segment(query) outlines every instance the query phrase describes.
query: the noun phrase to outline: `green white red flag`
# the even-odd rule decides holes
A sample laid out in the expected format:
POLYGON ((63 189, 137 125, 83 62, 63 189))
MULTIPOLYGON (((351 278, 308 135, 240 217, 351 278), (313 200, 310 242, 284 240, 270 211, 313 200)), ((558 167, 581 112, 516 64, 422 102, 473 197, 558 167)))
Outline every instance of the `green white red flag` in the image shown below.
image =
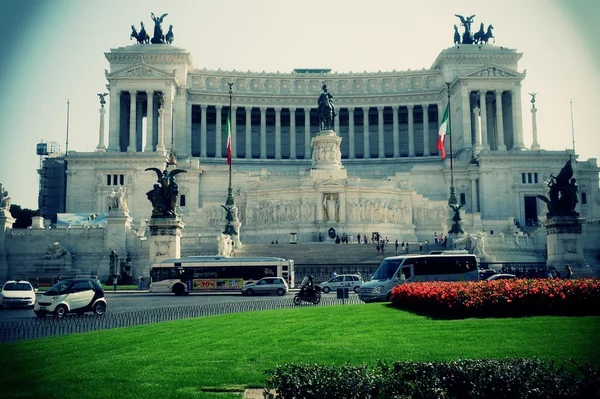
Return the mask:
POLYGON ((445 144, 445 139, 448 134, 449 129, 449 125, 448 121, 449 117, 449 105, 447 105, 439 128, 439 134, 437 143, 436 147, 441 153, 442 159, 446 159, 445 144))
POLYGON ((232 164, 232 147, 231 126, 231 110, 229 110, 229 111, 226 124, 227 136, 227 163, 230 167, 232 164))

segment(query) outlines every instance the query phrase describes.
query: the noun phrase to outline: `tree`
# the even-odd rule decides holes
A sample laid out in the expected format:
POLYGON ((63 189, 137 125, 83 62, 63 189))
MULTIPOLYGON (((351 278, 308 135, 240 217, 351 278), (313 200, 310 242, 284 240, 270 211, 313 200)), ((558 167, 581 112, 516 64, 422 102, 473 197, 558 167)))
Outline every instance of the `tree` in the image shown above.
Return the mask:
POLYGON ((16 219, 15 223, 13 224, 13 228, 24 228, 28 227, 32 225, 32 216, 39 216, 39 210, 34 210, 26 208, 22 208, 18 205, 14 204, 10 204, 10 212, 12 217, 16 219))

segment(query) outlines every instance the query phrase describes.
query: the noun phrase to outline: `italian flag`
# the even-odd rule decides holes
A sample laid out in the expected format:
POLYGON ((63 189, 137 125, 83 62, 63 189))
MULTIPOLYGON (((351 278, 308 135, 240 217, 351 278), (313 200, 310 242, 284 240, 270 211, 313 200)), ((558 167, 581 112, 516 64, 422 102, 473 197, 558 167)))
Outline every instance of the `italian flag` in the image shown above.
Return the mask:
POLYGON ((446 159, 445 144, 445 138, 448 133, 449 129, 448 117, 449 119, 449 105, 447 105, 439 128, 439 134, 437 143, 436 147, 441 153, 442 159, 446 159))
POLYGON ((230 167, 232 163, 232 147, 231 126, 231 110, 229 110, 229 111, 226 124, 227 136, 227 163, 230 167))

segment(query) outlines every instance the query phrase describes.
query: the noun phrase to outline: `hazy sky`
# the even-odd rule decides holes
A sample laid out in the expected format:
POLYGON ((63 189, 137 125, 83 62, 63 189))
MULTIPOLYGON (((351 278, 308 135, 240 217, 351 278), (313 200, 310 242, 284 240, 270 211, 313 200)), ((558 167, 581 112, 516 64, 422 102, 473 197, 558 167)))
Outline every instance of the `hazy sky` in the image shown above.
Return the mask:
POLYGON ((130 26, 143 20, 151 32, 153 24, 150 15, 168 13, 162 27, 174 24, 175 45, 190 51, 197 68, 251 71, 290 72, 295 68, 329 68, 338 72, 386 71, 429 68, 441 50, 452 46, 453 25, 460 22, 453 14, 476 15, 473 26, 494 24, 497 45, 516 49, 523 54, 519 71, 528 70, 523 85, 523 124, 525 145, 532 143, 529 92, 536 92, 538 139, 543 149, 572 149, 570 105, 572 99, 576 148, 581 160, 600 156, 600 43, 597 32, 600 19, 600 0, 501 0, 497 1, 397 0, 356 1, 352 0, 307 0, 299 2, 275 0, 170 1, 84 0, 14 0, 12 5, 3 4, 3 20, 0 30, 4 50, 0 65, 0 86, 3 90, 0 105, 0 178, 15 204, 37 210, 39 158, 35 154, 35 145, 42 140, 59 142, 65 149, 67 98, 70 102, 69 150, 93 151, 98 143, 99 103, 96 94, 105 91, 104 71, 109 66, 103 54, 113 48, 130 45, 130 26))

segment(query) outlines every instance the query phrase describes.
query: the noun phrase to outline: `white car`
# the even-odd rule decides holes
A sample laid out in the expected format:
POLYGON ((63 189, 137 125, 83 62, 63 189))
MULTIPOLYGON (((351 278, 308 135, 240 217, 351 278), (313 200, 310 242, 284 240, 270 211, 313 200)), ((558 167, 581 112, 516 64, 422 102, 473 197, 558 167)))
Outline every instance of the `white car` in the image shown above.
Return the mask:
POLYGON ((516 279, 517 277, 513 274, 496 274, 487 278, 486 281, 502 280, 507 279, 516 279))
POLYGON ((43 318, 48 314, 53 313, 57 318, 61 318, 70 313, 82 314, 85 312, 91 312, 97 315, 104 315, 107 305, 104 296, 104 292, 97 280, 88 278, 75 278, 60 281, 47 291, 42 294, 36 302, 34 308, 34 312, 39 318, 43 318))
POLYGON ((326 282, 321 283, 320 285, 324 293, 329 293, 329 292, 338 288, 347 288, 357 293, 359 292, 360 287, 364 282, 360 276, 356 274, 346 274, 344 275, 339 275, 333 278, 326 282))
POLYGON ((3 286, 0 295, 0 307, 9 307, 13 306, 18 307, 28 307, 32 308, 35 304, 36 296, 33 286, 28 281, 22 280, 12 280, 6 282, 3 286))
POLYGON ((242 295, 267 294, 276 294, 280 296, 284 295, 289 291, 288 286, 286 282, 283 278, 277 277, 266 277, 254 282, 248 283, 241 288, 242 295))

